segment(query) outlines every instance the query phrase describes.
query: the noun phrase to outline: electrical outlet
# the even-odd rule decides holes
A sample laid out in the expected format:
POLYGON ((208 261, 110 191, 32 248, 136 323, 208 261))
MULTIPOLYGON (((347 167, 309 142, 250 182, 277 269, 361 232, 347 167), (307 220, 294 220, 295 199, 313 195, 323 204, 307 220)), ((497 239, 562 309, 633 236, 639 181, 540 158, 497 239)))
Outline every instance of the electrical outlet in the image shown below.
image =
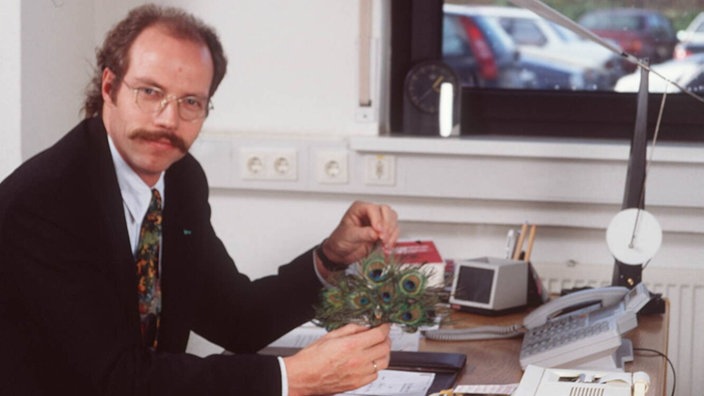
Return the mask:
POLYGON ((347 151, 343 150, 336 150, 331 149, 327 150, 320 150, 315 152, 315 164, 316 182, 323 184, 345 184, 349 182, 348 159, 347 151))
POLYGON ((367 155, 364 157, 365 173, 364 182, 369 185, 395 185, 395 156, 389 155, 376 154, 374 155, 367 155))
POLYGON ((297 150, 289 148, 242 148, 240 151, 240 175, 243 180, 297 180, 297 150))

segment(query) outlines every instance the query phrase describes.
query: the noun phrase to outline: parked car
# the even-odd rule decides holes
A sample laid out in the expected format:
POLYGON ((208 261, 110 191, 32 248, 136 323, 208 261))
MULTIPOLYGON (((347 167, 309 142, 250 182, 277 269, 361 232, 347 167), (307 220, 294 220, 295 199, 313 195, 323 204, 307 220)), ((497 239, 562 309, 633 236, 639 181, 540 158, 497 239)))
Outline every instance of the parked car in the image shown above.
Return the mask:
POLYGON ((494 16, 519 47, 523 55, 530 54, 548 61, 567 65, 583 69, 587 73, 591 75, 590 79, 596 81, 596 85, 590 88, 598 90, 611 90, 618 79, 626 73, 623 69, 621 56, 598 44, 582 38, 575 33, 550 21, 544 19, 533 12, 526 9, 511 7, 488 6, 482 8, 485 14, 494 16))
POLYGON ((462 7, 450 5, 444 5, 444 11, 442 49, 443 60, 454 69, 458 76, 462 85, 485 87, 520 88, 522 85, 518 60, 520 55, 516 46, 495 21, 488 20, 469 13, 462 7))
MULTIPOLYGON (((631 8, 614 8, 612 9, 599 9, 587 12, 578 19, 578 23, 589 29, 600 37, 611 39, 618 43, 623 50, 641 59, 647 58, 651 64, 660 63, 672 58, 673 50, 678 41, 672 23, 665 15, 655 10, 631 8)), ((630 71, 634 70, 636 66, 630 62, 623 65, 630 71)))
POLYGON ((486 87, 543 89, 559 89, 582 90, 596 85, 596 74, 582 65, 562 63, 553 59, 549 59, 539 54, 522 53, 500 24, 498 19, 483 7, 444 4, 443 58, 458 74, 463 85, 486 87))
POLYGON ((591 90, 596 84, 595 80, 596 76, 588 73, 581 67, 558 63, 534 54, 522 52, 520 61, 521 73, 521 77, 524 89, 547 90, 591 90))
POLYGON ((673 55, 675 59, 682 59, 693 54, 704 52, 704 12, 701 12, 693 19, 685 30, 682 30, 677 33, 677 37, 680 42, 675 47, 673 55))
MULTIPOLYGON (((701 96, 704 94, 704 53, 689 56, 683 59, 675 59, 659 64, 651 66, 651 69, 688 90, 701 96)), ((618 92, 637 92, 640 84, 640 71, 638 69, 633 73, 622 77, 617 83, 614 90, 618 92)), ((651 72, 648 79, 649 92, 663 93, 667 89, 667 93, 676 93, 680 90, 675 86, 669 83, 655 73, 651 72)))

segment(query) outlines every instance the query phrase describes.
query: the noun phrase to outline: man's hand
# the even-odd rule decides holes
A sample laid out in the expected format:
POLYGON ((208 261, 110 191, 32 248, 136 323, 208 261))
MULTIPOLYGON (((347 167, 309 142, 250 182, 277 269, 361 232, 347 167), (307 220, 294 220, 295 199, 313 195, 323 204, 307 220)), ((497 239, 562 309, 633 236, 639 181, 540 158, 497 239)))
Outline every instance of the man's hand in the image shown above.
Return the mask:
POLYGON ((399 232, 396 212, 388 206, 356 201, 351 205, 336 228, 320 247, 325 255, 332 261, 337 263, 348 264, 355 262, 369 255, 379 243, 387 253, 392 249, 397 240, 399 232))
POLYGON ((292 356, 284 358, 288 380, 290 396, 329 394, 339 393, 360 387, 369 383, 377 378, 377 372, 388 367, 389 362, 391 342, 389 337, 390 325, 386 324, 370 329, 366 327, 354 324, 349 324, 327 334, 292 356))

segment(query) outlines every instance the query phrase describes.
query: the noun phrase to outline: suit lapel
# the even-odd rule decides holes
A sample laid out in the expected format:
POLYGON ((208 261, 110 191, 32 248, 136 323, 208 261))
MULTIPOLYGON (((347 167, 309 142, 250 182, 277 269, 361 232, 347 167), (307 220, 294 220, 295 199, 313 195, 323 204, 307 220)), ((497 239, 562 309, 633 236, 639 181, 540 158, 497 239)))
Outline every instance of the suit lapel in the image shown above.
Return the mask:
POLYGON ((192 257, 194 232, 193 228, 189 223, 191 218, 180 187, 183 182, 169 170, 165 177, 165 192, 163 224, 162 267, 161 277, 162 299, 162 314, 159 341, 159 349, 171 351, 181 351, 185 349, 189 328, 189 307, 192 303, 193 296, 189 290, 194 276, 192 262, 196 258, 192 257))
MULTIPOLYGON (((122 198, 116 174, 107 139, 107 133, 100 118, 93 118, 88 125, 88 137, 90 157, 90 163, 94 165, 90 175, 90 184, 101 209, 101 216, 110 236, 107 242, 108 251, 104 255, 109 261, 108 268, 112 273, 116 284, 116 291, 121 301, 125 302, 126 317, 129 317, 131 321, 138 322, 136 283, 136 272, 127 229, 122 198)), ((139 326, 135 326, 138 332, 139 326)))

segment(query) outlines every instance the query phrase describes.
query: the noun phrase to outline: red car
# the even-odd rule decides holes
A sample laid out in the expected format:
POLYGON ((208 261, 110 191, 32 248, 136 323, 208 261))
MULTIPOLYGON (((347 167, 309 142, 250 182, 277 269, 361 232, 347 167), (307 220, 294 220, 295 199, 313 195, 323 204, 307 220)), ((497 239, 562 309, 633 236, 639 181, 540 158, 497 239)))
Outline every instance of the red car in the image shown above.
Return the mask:
MULTIPOLYGON (((660 63, 672 58, 673 50, 678 41, 672 23, 665 15, 655 10, 631 8, 617 8, 615 9, 600 9, 588 12, 581 16, 578 21, 582 25, 599 36, 613 40, 619 44, 623 50, 641 59, 647 58, 651 64, 660 63)), ((627 68, 632 70, 636 67, 631 64, 627 68)))

